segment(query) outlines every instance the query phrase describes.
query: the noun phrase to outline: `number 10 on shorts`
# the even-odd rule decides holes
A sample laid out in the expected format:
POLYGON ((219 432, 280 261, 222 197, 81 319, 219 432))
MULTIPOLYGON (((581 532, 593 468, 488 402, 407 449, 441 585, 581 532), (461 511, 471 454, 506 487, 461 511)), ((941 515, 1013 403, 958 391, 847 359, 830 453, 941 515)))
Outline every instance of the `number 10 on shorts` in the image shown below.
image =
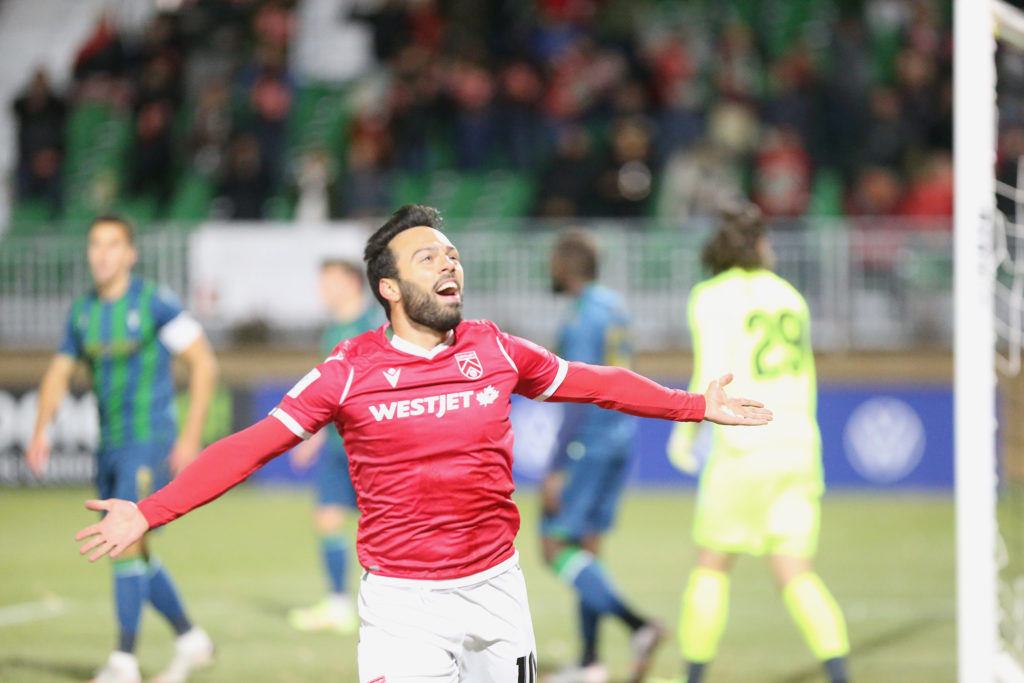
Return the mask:
POLYGON ((536 683, 537 679, 537 662, 535 653, 531 652, 528 656, 522 656, 517 659, 518 675, 518 683, 536 683))

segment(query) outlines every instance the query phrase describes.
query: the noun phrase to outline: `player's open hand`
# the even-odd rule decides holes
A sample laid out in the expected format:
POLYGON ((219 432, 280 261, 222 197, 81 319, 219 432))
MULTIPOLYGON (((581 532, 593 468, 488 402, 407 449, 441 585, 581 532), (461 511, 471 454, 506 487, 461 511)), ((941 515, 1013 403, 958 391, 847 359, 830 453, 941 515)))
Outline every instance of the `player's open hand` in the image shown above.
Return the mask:
POLYGON ((721 425, 742 425, 746 426, 765 425, 773 419, 772 411, 764 407, 763 403, 751 399, 735 397, 729 397, 723 388, 732 381, 733 375, 729 373, 710 383, 708 389, 705 393, 706 403, 706 410, 704 419, 721 425))
POLYGON ((85 541, 78 552, 83 555, 92 551, 88 561, 94 562, 109 552, 110 558, 116 558, 127 548, 142 538, 149 527, 145 518, 134 503, 120 499, 86 500, 86 508, 99 511, 106 510, 107 514, 100 522, 83 528, 75 537, 75 541, 85 541))
POLYGON ((44 474, 49 459, 50 451, 50 445, 45 433, 39 433, 33 437, 26 452, 26 458, 27 464, 30 470, 35 476, 40 477, 44 474))

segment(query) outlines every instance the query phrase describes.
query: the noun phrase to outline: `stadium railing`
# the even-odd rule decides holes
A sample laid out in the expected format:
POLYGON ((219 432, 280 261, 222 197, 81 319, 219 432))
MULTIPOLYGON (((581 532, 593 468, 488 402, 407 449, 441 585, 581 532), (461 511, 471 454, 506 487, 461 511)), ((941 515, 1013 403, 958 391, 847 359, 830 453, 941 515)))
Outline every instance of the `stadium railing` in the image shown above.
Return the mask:
MULTIPOLYGON (((812 311, 814 346, 823 351, 901 350, 925 347, 950 348, 952 336, 951 293, 952 263, 949 219, 919 221, 891 218, 865 220, 803 218, 797 223, 774 225, 773 238, 778 270, 804 294, 812 311)), ((699 253, 710 226, 696 221, 686 228, 608 220, 573 221, 570 225, 590 228, 597 234, 604 254, 601 281, 626 295, 634 318, 636 349, 646 351, 685 349, 689 343, 685 308, 689 289, 703 277, 699 253)), ((550 295, 548 251, 559 225, 519 220, 490 222, 487 227, 452 226, 452 237, 461 251, 468 284, 466 316, 491 318, 508 329, 543 343, 553 343, 556 322, 565 303, 550 295)), ((56 234, 45 238, 9 237, 0 242, 0 348, 52 348, 59 337, 71 299, 90 285, 82 235, 56 234)), ((138 271, 190 298, 190 242, 210 224, 199 224, 190 232, 178 226, 150 227, 139 239, 140 259, 138 271)), ((289 347, 308 344, 310 329, 268 320, 260 320, 274 330, 273 341, 289 347)), ((296 231, 292 223, 267 223, 266 231, 279 231, 283 240, 305 239, 315 248, 318 230, 331 231, 330 225, 296 231)), ((214 317, 202 321, 216 342, 232 339, 228 323, 214 317)), ((273 277, 288 278, 287 262, 273 277)))

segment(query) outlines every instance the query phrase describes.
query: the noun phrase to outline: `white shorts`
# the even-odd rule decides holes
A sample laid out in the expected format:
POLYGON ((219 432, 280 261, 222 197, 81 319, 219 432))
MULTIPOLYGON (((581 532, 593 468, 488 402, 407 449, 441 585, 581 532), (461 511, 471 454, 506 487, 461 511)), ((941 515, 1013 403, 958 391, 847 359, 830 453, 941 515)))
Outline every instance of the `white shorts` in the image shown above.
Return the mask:
POLYGON ((359 683, 534 683, 537 679, 535 640, 524 578, 516 555, 484 572, 452 580, 418 580, 390 578, 364 573, 359 589, 358 610, 360 619, 358 661, 359 683))

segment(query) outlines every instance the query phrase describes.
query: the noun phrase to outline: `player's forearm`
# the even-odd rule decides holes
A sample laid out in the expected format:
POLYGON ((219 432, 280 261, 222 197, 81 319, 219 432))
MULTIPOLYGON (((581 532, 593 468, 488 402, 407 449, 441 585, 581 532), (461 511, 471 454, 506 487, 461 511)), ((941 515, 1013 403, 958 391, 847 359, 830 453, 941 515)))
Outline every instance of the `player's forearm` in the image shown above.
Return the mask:
POLYGON ((55 416, 63 399, 68 392, 70 381, 70 373, 66 365, 73 369, 73 361, 65 361, 60 356, 51 363, 41 382, 38 395, 37 416, 32 436, 37 436, 44 432, 55 416))
POLYGON ((201 440, 202 432, 206 417, 216 386, 218 375, 218 367, 216 359, 208 345, 204 344, 202 351, 189 360, 190 364, 189 393, 189 407, 179 435, 181 440, 198 445, 201 440))
POLYGON ((703 395, 665 387, 625 368, 593 365, 576 362, 571 362, 564 380, 549 400, 582 403, 592 403, 602 407, 633 415, 681 421, 701 421, 706 413, 706 403, 703 395))
POLYGON ((151 528, 165 524, 214 499, 245 479, 262 465, 296 445, 300 440, 276 419, 268 417, 248 428, 217 441, 208 447, 169 484, 140 502, 138 506, 151 528))

